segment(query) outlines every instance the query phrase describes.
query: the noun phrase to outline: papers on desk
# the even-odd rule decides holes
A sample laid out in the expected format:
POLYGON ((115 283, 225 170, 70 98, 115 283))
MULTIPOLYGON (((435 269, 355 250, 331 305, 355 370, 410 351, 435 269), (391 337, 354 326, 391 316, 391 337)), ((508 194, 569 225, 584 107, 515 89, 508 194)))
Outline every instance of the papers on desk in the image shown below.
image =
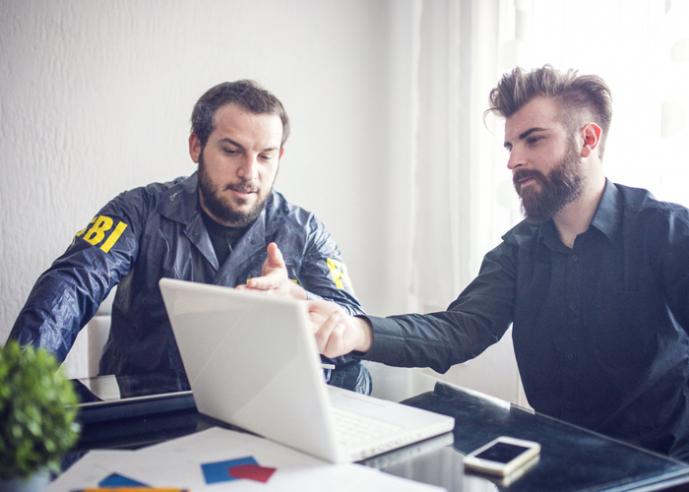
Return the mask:
POLYGON ((434 492, 442 489, 396 477, 361 465, 333 465, 265 439, 244 433, 218 428, 212 428, 207 430, 134 451, 91 451, 48 486, 48 492, 62 492, 96 486, 104 480, 114 475, 136 481, 152 487, 176 487, 199 491, 312 491, 342 491, 391 490, 403 492, 434 492))

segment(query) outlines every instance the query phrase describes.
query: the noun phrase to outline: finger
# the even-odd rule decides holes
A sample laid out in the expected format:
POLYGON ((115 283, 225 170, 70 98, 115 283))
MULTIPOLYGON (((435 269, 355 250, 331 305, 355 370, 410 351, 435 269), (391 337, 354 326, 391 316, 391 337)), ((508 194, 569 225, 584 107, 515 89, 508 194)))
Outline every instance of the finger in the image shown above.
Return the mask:
POLYGON ((337 326, 334 327, 330 334, 322 354, 329 358, 341 356, 351 351, 346 349, 345 340, 346 325, 341 321, 337 326))
POLYGON ((331 314, 340 310, 340 308, 337 304, 333 302, 320 299, 315 299, 307 301, 307 309, 309 313, 317 313, 325 317, 329 317, 331 314))
POLYGON ((323 353, 327 345, 328 345, 329 339, 333 331, 341 321, 341 318, 338 313, 333 313, 317 330, 315 333, 315 337, 317 346, 319 353, 323 353))
POLYGON ((239 285, 234 287, 235 290, 246 292, 259 293, 263 294, 272 295, 276 292, 274 289, 268 289, 262 290, 264 289, 253 288, 247 285, 239 285))
POLYGON ((269 268, 286 268, 283 256, 279 248, 275 242, 270 242, 267 247, 267 257, 264 266, 267 266, 269 268))
POLYGON ((247 286, 252 289, 265 290, 275 289, 279 287, 283 281, 282 277, 277 271, 268 273, 259 277, 255 277, 247 280, 247 286))
POLYGON ((327 317, 320 313, 314 312, 308 312, 309 320, 313 325, 316 325, 316 329, 326 321, 327 317))

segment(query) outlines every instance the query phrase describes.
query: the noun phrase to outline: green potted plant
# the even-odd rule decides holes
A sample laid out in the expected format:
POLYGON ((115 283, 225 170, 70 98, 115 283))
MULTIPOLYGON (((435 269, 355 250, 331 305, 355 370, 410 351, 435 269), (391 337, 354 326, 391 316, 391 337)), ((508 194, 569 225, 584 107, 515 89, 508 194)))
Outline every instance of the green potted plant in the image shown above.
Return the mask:
POLYGON ((60 457, 76 443, 79 429, 75 422, 77 398, 71 384, 62 373, 54 357, 45 350, 19 346, 16 341, 9 341, 0 351, 0 492, 15 491, 42 490, 48 482, 50 471, 59 471, 60 457))

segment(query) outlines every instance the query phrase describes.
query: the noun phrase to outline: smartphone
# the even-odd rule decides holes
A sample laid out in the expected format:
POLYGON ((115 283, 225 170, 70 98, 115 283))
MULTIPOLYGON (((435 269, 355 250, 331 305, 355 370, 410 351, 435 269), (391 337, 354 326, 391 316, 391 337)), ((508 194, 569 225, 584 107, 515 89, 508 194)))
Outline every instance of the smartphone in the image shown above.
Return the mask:
POLYGON ((505 436, 501 436, 475 450, 464 457, 464 464, 466 468, 494 475, 505 476, 511 473, 536 458, 540 452, 540 444, 536 442, 512 438, 505 436))

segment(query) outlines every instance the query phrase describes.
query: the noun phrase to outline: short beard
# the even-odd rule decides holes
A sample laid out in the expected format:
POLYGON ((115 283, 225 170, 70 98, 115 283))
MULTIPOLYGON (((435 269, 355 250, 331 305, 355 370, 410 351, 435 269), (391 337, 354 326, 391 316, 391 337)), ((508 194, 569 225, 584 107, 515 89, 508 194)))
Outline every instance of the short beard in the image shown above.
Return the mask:
MULTIPOLYGON (((248 225, 255 221, 261 213, 265 205, 267 197, 270 196, 270 191, 263 200, 258 201, 248 212, 244 213, 238 211, 232 208, 230 204, 224 201, 218 187, 212 184, 206 172, 205 164, 202 155, 199 158, 199 169, 198 173, 199 187, 199 192, 202 198, 202 202, 211 214, 227 224, 231 224, 232 227, 243 227, 248 225)), ((245 186, 250 183, 245 180, 240 183, 240 186, 245 186)))
POLYGON ((547 176, 537 171, 518 171, 514 176, 513 180, 515 188, 521 199, 522 209, 527 221, 534 223, 541 223, 550 219, 566 205, 574 201, 582 194, 583 180, 580 170, 581 159, 576 151, 576 144, 570 140, 566 154, 562 159, 547 176), (529 187, 521 191, 518 181, 525 177, 532 177, 540 182, 542 190, 536 191, 529 187))

